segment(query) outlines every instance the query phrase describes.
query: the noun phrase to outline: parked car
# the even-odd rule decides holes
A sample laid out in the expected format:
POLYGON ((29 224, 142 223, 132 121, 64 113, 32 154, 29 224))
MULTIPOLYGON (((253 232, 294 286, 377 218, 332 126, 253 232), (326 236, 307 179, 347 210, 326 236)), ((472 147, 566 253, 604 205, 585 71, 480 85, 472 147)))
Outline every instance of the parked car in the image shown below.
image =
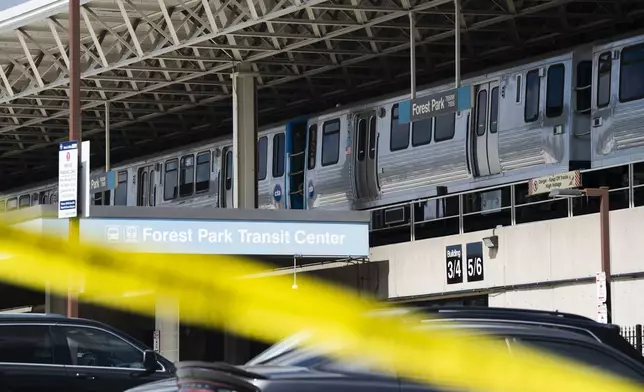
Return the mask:
MULTIPOLYGON (((294 391, 321 392, 325 391, 360 392, 417 392, 438 390, 398 376, 393 370, 388 372, 377 371, 369 365, 368 359, 361 363, 346 363, 333 360, 320 351, 302 348, 300 343, 307 337, 303 334, 277 343, 243 366, 234 366, 223 363, 183 362, 177 364, 176 378, 161 381, 136 387, 125 392, 177 392, 181 386, 207 391, 228 392, 289 392, 294 391)), ((440 308, 426 310, 433 315, 418 327, 430 329, 440 327, 442 321, 449 320, 465 332, 469 331, 473 334, 487 334, 504 342, 503 347, 509 350, 518 345, 527 345, 553 353, 595 368, 599 371, 606 371, 644 384, 644 363, 640 354, 622 338, 617 327, 597 323, 590 319, 570 314, 512 309, 474 308, 440 308)))
POLYGON ((97 321, 47 314, 0 314, 0 391, 17 392, 118 392, 156 380, 168 378, 174 375, 175 367, 170 361, 157 354, 141 343, 125 334, 97 321))

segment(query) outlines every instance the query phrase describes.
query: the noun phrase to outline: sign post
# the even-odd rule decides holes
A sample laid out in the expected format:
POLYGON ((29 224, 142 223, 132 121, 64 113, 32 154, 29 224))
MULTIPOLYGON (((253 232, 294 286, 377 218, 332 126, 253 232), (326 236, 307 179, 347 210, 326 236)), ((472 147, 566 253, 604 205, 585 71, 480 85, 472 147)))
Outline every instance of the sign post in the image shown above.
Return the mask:
POLYGON ((63 142, 59 144, 59 162, 58 185, 59 193, 58 218, 72 218, 77 217, 78 191, 78 141, 73 141, 63 142))

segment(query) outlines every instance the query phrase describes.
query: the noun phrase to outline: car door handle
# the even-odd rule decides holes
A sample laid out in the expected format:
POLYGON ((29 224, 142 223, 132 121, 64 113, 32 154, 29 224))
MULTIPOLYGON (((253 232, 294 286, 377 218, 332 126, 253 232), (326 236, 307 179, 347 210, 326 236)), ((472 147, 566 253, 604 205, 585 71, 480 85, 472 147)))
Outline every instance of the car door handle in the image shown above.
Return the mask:
POLYGON ((79 379, 82 379, 93 380, 97 378, 94 375, 82 373, 76 373, 75 377, 79 379))

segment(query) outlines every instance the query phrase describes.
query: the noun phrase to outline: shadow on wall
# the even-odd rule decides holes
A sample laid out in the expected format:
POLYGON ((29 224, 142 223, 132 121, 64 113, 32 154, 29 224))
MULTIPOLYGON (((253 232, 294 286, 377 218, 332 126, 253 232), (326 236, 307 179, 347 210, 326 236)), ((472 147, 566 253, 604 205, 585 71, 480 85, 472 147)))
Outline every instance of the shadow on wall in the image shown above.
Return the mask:
POLYGON ((355 289, 361 295, 371 296, 377 299, 386 300, 389 294, 388 280, 389 272, 389 261, 382 261, 380 262, 370 262, 358 264, 351 264, 344 267, 313 271, 307 274, 325 281, 329 283, 334 284, 350 289, 355 289))

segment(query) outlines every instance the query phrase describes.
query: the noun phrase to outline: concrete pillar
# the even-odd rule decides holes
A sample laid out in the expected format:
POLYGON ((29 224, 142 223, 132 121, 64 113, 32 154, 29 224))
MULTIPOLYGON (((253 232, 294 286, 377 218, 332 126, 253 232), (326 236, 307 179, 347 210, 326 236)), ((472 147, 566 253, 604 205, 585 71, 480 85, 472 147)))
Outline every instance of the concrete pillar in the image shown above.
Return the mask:
MULTIPOLYGON (((257 116, 255 82, 254 76, 251 71, 251 65, 247 63, 240 63, 232 75, 233 93, 233 160, 234 164, 233 175, 233 192, 234 208, 247 209, 253 209, 257 208, 256 150, 257 146, 257 116)), ((227 332, 224 337, 224 358, 226 362, 234 364, 242 364, 248 359, 250 350, 249 342, 227 332)))
POLYGON ((45 291, 45 313, 67 315, 67 298, 63 296, 58 296, 51 292, 48 286, 45 291))
POLYGON ((159 333, 159 348, 160 354, 169 360, 175 362, 179 360, 179 327, 180 323, 179 302, 174 298, 158 295, 156 301, 156 307, 155 328, 159 333))
POLYGON ((234 208, 251 209, 257 208, 256 152, 257 144, 257 119, 255 81, 252 73, 250 64, 240 63, 232 76, 233 94, 233 190, 234 208))

